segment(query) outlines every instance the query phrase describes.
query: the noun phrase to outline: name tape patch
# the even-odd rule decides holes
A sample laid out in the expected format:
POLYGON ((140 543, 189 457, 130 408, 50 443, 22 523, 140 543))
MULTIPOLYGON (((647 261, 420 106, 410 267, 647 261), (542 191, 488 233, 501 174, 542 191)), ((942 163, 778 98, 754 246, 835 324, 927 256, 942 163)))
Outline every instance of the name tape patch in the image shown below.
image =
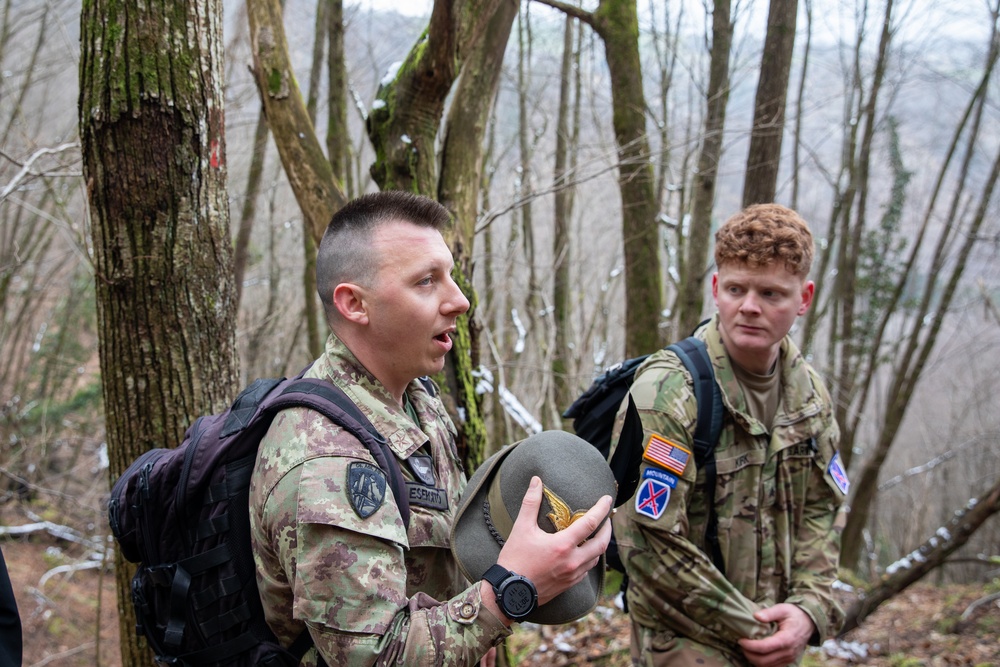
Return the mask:
POLYGON ((437 510, 444 511, 448 510, 448 501, 445 489, 425 486, 416 482, 407 481, 406 483, 408 494, 408 499, 410 504, 437 510))

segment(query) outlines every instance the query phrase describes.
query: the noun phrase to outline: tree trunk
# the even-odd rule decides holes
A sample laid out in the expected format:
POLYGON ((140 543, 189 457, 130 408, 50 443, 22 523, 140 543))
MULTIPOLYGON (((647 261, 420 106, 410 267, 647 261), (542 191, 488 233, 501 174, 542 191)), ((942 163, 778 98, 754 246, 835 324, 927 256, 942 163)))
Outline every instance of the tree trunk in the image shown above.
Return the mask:
POLYGON ((635 0, 603 0, 595 13, 595 23, 605 43, 606 57, 610 69, 613 103, 613 124, 618 147, 619 167, 618 177, 622 200, 622 216, 626 294, 626 356, 630 357, 656 350, 661 344, 659 325, 663 301, 656 202, 646 129, 645 106, 638 43, 638 19, 635 0))
POLYGON ((475 49, 500 7, 510 0, 486 0, 470 3, 453 0, 435 0, 428 28, 400 66, 394 78, 381 86, 368 119, 368 133, 376 151, 376 160, 370 171, 380 189, 406 190, 436 197, 438 190, 437 156, 435 146, 446 99, 470 52, 475 49))
POLYGON ((320 82, 329 25, 328 17, 331 3, 325 0, 317 0, 314 27, 314 37, 308 82, 306 106, 307 114, 315 128, 317 109, 319 98, 320 82))
MULTIPOLYGON (((476 55, 483 45, 487 29, 497 27, 495 20, 508 0, 491 0, 468 4, 457 0, 435 0, 429 26, 397 71, 395 77, 381 86, 378 93, 379 104, 374 106, 368 118, 368 133, 377 154, 370 172, 380 188, 406 190, 441 199, 443 193, 437 167, 438 157, 435 148, 446 99, 467 62, 475 63, 486 55, 476 55)), ((445 403, 460 429, 459 449, 467 463, 476 462, 486 450, 485 433, 474 388, 471 363, 477 345, 468 315, 459 318, 455 341, 445 372, 445 403)), ((459 238, 453 230, 447 239, 454 255, 457 269, 453 275, 475 308, 476 301, 471 279, 472 238, 459 238)), ((453 175, 448 178, 448 197, 461 193, 465 197, 479 185, 474 170, 466 174, 467 184, 458 189, 453 175)), ((481 156, 482 133, 476 141, 463 146, 481 156)), ((457 154, 452 146, 440 160, 445 165, 457 154)), ((476 102, 472 99, 463 101, 464 114, 476 102)), ((499 62, 482 61, 489 67, 499 68, 499 62)))
POLYGON ((574 49, 574 34, 577 21, 567 15, 565 20, 556 134, 555 161, 553 176, 554 205, 553 256, 553 303, 554 345, 551 362, 554 401, 557 408, 567 408, 572 401, 574 392, 569 383, 570 367, 569 340, 568 332, 571 314, 570 287, 570 223, 572 214, 573 186, 569 182, 567 167, 572 139, 569 123, 572 109, 571 88, 574 63, 579 71, 579 60, 574 49))
POLYGON ((618 179, 622 202, 622 232, 623 236, 626 310, 625 355, 629 357, 653 351, 661 346, 660 321, 663 301, 657 204, 652 166, 649 161, 650 152, 646 129, 645 104, 638 44, 639 26, 635 0, 603 0, 593 13, 557 0, 536 0, 588 23, 603 40, 611 78, 613 123, 618 153, 618 179))
POLYGON ((257 211, 257 204, 266 156, 267 140, 269 135, 266 116, 262 107, 256 125, 250 165, 248 170, 247 183, 236 236, 234 251, 234 282, 236 290, 237 311, 241 302, 243 282, 248 261, 250 240, 257 211))
MULTIPOLYGON (((445 126, 438 198, 455 216, 455 225, 452 236, 448 240, 456 260, 456 275, 464 281, 471 281, 473 271, 471 263, 479 205, 479 194, 483 190, 483 171, 486 133, 501 75, 504 55, 518 7, 516 3, 505 2, 498 6, 482 38, 467 56, 453 95, 445 126)), ((460 323, 467 345, 460 354, 453 353, 446 368, 446 380, 450 395, 455 397, 452 408, 458 414, 457 406, 463 406, 466 417, 463 424, 463 458, 468 470, 473 470, 494 451, 504 444, 505 440, 492 440, 493 448, 489 448, 479 397, 476 393, 473 372, 479 368, 479 329, 474 315, 478 300, 470 298, 473 306, 460 323)), ((466 282, 465 293, 474 296, 474 288, 466 282)))
POLYGON ((327 133, 326 137, 327 153, 336 180, 343 184, 345 191, 349 197, 355 196, 350 185, 351 181, 352 147, 347 116, 347 77, 344 46, 343 0, 321 0, 321 3, 329 5, 327 34, 329 39, 328 61, 328 77, 329 81, 327 133))
MULTIPOLYGON (((221 409, 235 396, 238 380, 235 335, 235 303, 226 183, 223 95, 221 2, 217 0, 181 0, 150 5, 139 11, 133 4, 94 0, 84 3, 82 13, 79 116, 83 161, 91 211, 101 375, 106 414, 110 478, 114 481, 137 456, 151 448, 177 445, 190 422, 199 414, 221 409)), ((136 637, 129 582, 133 569, 118 557, 116 565, 123 665, 152 664, 152 657, 136 637)))
POLYGON ((798 0, 770 0, 766 34, 755 101, 754 116, 743 193, 743 206, 774 201, 784 128, 785 108, 795 36, 798 0))
POLYGON ((254 77, 284 169, 303 215, 317 242, 322 238, 333 212, 346 203, 346 198, 319 143, 291 66, 282 18, 282 9, 280 0, 247 0, 254 77))
POLYGON ((809 73, 809 60, 812 54, 813 12, 812 0, 804 0, 806 22, 805 31, 805 42, 802 53, 802 62, 795 103, 796 115, 793 129, 792 172, 792 192, 789 206, 794 210, 798 210, 799 202, 802 143, 802 121, 805 114, 805 91, 809 73))
POLYGON ((712 230, 712 217, 715 198, 718 166, 721 158, 727 104, 730 90, 729 63, 734 24, 731 18, 730 0, 715 0, 713 12, 712 37, 705 124, 697 171, 693 179, 692 207, 684 274, 680 282, 678 325, 682 336, 694 330, 700 320, 704 306, 705 281, 712 230))

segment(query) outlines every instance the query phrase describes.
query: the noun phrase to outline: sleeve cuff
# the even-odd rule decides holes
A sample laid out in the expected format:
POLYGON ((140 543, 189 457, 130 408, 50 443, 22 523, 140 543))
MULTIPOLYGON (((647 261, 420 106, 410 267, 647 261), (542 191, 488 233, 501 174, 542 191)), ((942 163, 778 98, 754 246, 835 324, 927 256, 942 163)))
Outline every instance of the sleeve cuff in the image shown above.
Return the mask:
POLYGON ((462 593, 451 600, 448 604, 449 616, 454 622, 464 625, 470 625, 474 624, 482 630, 484 638, 489 638, 489 645, 496 646, 513 632, 483 604, 478 581, 462 593))
POLYGON ((820 646, 828 636, 829 631, 828 616, 824 606, 817 601, 797 596, 785 600, 786 603, 793 604, 802 609, 809 617, 812 621, 814 626, 814 631, 809 640, 808 644, 811 646, 820 646))

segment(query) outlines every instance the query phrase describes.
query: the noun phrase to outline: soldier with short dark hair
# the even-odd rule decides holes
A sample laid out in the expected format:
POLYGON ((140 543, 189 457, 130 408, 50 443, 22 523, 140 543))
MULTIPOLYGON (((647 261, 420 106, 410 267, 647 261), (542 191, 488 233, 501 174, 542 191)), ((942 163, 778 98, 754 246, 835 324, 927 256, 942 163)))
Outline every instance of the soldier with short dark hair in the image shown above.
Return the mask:
MULTIPOLYGON (((715 504, 722 564, 715 566, 706 537, 709 513, 704 500, 705 475, 694 463, 693 434, 697 412, 691 377, 673 352, 663 350, 651 355, 638 370, 630 391, 643 423, 644 450, 640 484, 634 501, 620 508, 614 519, 616 542, 629 576, 628 603, 632 621, 633 665, 721 667, 728 666, 781 667, 798 663, 807 645, 820 643, 838 630, 843 615, 832 595, 845 516, 842 505, 849 486, 838 455, 839 434, 827 389, 788 335, 797 317, 806 313, 813 300, 815 285, 807 278, 814 254, 813 239, 806 223, 796 212, 774 203, 750 206, 732 217, 717 232, 712 290, 718 312, 695 333, 706 343, 725 406, 722 431, 715 452, 716 469, 715 504)), ((615 428, 619 430, 625 415, 622 409, 615 428)))
MULTIPOLYGON (((250 492, 252 542, 262 600, 268 624, 286 647, 307 630, 314 644, 300 662, 306 667, 324 663, 332 667, 381 664, 471 665, 494 655, 492 648, 509 635, 512 622, 535 603, 528 597, 509 608, 487 580, 467 582, 450 549, 450 535, 465 477, 455 446, 456 430, 440 399, 418 379, 442 371, 458 319, 471 305, 452 278, 453 256, 441 233, 451 221, 447 210, 429 198, 401 192, 379 192, 351 201, 334 215, 317 252, 317 285, 331 331, 324 353, 311 367, 306 376, 326 379, 344 390, 388 442, 404 476, 412 515, 407 528, 382 471, 363 444, 309 408, 292 408, 279 413, 261 443, 250 492)), ((610 496, 597 501, 579 520, 555 535, 540 529, 534 519, 542 505, 542 484, 532 484, 525 494, 520 518, 515 523, 490 573, 505 580, 516 572, 519 589, 534 588, 541 606, 581 581, 598 564, 610 538, 610 521, 597 528, 610 512, 610 496)))

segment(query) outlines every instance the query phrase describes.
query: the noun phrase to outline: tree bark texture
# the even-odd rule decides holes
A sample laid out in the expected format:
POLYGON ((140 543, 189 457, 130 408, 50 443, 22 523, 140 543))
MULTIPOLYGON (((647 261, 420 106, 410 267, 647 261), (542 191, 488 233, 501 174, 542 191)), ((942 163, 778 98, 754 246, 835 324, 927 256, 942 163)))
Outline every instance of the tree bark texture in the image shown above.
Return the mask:
MULTIPOLYGON (((232 276, 232 248, 229 230, 224 139, 221 2, 217 0, 171 0, 149 3, 139 10, 134 3, 87 0, 82 9, 79 116, 83 160, 90 205, 100 354, 111 479, 116 479, 133 459, 149 448, 175 446, 195 416, 223 408, 235 395, 238 381, 235 330, 236 297, 232 276)), ((116 565, 123 665, 151 664, 151 657, 135 635, 129 583, 133 569, 118 557, 116 565)))
POLYGON ((784 127, 786 99, 795 38, 798 0, 770 0, 765 41, 755 102, 753 123, 743 191, 743 206, 774 201, 784 127))
POLYGON ((500 6, 510 0, 484 0, 472 3, 455 0, 435 0, 428 28, 411 50, 397 72, 380 87, 376 102, 368 117, 368 133, 376 152, 376 160, 371 169, 372 176, 381 190, 406 190, 436 197, 438 190, 438 173, 435 146, 446 99, 470 52, 475 48, 500 6))
POLYGON ((322 238, 333 212, 346 203, 346 198, 317 137, 291 66, 283 23, 281 4, 279 0, 247 0, 254 75, 282 164, 303 215, 317 242, 322 238))

